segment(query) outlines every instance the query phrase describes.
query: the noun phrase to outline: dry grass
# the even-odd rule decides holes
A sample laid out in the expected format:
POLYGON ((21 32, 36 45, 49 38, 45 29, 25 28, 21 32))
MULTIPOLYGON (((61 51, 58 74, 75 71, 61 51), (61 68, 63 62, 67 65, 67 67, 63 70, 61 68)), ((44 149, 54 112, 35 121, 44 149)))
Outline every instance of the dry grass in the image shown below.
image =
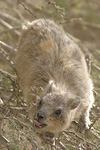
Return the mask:
MULTIPOLYGON (((72 18, 71 14, 66 20, 66 13, 70 13, 70 11, 66 12, 65 8, 58 3, 54 1, 44 1, 35 2, 26 0, 20 1, 21 0, 14 1, 0 0, 0 36, 1 34, 0 41, 0 149, 5 150, 47 150, 51 149, 60 150, 100 150, 100 104, 99 99, 100 97, 99 93, 100 89, 100 74, 99 76, 100 70, 99 63, 100 53, 98 49, 98 40, 96 41, 100 37, 88 31, 93 30, 97 32, 100 28, 100 25, 93 22, 91 23, 84 21, 80 20, 80 16, 72 18), (81 39, 82 41, 75 39, 82 47, 87 46, 87 48, 90 48, 91 53, 95 56, 92 60, 87 56, 91 56, 87 49, 83 50, 85 52, 87 63, 89 66, 89 70, 94 82, 94 86, 95 86, 94 90, 95 100, 96 100, 91 112, 91 117, 92 123, 88 131, 81 134, 77 131, 78 126, 77 123, 73 124, 69 129, 61 133, 60 137, 55 139, 56 144, 54 146, 49 140, 46 144, 44 140, 43 145, 38 145, 36 139, 36 134, 32 125, 32 124, 27 115, 26 106, 22 94, 20 90, 17 82, 16 71, 14 66, 14 62, 16 53, 18 39, 20 35, 21 29, 21 25, 27 21, 42 17, 51 18, 55 20, 66 29, 66 25, 67 25, 69 32, 72 33, 81 39), (88 28, 87 32, 87 36, 92 38, 88 38, 85 41, 82 25, 84 28, 88 28), (76 21, 78 23, 79 31, 76 27, 76 21), (83 33, 83 37, 80 37, 80 33, 83 33), (92 39, 95 39, 93 46, 92 39), (94 53, 93 48, 95 51, 94 53)), ((78 3, 80 1, 75 1, 75 3, 71 4, 72 9, 76 2, 78 3)), ((97 1, 96 6, 98 12, 97 1)))

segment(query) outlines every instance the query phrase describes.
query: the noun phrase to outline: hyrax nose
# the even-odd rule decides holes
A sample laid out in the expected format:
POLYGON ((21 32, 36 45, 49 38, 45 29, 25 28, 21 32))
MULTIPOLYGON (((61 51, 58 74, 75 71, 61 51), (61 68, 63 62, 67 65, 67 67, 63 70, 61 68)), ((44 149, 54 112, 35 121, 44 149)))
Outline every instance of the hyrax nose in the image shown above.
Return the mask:
POLYGON ((44 117, 43 113, 39 112, 37 115, 38 120, 40 120, 44 119, 44 117))

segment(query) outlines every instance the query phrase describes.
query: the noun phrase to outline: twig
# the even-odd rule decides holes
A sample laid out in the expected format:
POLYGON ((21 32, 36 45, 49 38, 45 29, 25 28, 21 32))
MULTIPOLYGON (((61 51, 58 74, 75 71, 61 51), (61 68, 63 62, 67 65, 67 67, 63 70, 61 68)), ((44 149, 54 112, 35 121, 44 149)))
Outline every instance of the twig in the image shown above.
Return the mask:
POLYGON ((90 145, 91 145, 97 149, 98 147, 92 143, 88 141, 85 142, 90 145))
POLYGON ((1 98, 0 99, 0 106, 3 106, 4 104, 1 98))
POLYGON ((25 115, 27 115, 28 114, 25 108, 19 107, 11 107, 12 111, 13 109, 13 114, 19 113, 25 115))
MULTIPOLYGON (((13 27, 5 21, 4 20, 0 18, 0 22, 1 24, 9 29, 12 29, 13 27)), ((20 32, 16 30, 14 31, 16 35, 20 36, 20 32)))
POLYGON ((88 133, 96 122, 97 121, 98 121, 100 117, 100 113, 99 113, 96 118, 95 118, 93 122, 90 126, 87 132, 88 133))
POLYGON ((0 42, 0 52, 9 64, 15 72, 16 70, 14 66, 14 62, 11 60, 10 59, 9 55, 8 54, 3 48, 4 46, 7 50, 8 48, 12 53, 16 53, 16 49, 15 49, 11 46, 1 41, 0 42))
POLYGON ((0 44, 1 46, 6 48, 13 52, 14 50, 16 53, 17 50, 10 45, 9 45, 6 43, 2 41, 0 41, 0 44))
POLYGON ((15 18, 12 16, 6 13, 2 12, 0 12, 0 16, 1 16, 15 22, 18 23, 20 21, 16 18, 15 18))
POLYGON ((100 67, 99 67, 95 64, 92 62, 91 64, 97 69, 100 71, 100 67))
POLYGON ((30 126, 25 123, 14 117, 11 118, 18 122, 21 126, 26 126, 24 127, 30 128, 28 127, 30 126))
POLYGON ((9 32, 13 31, 17 29, 20 29, 22 27, 20 26, 15 26, 17 27, 13 27, 12 29, 8 29, 4 31, 3 31, 0 33, 1 35, 6 34, 9 32))
POLYGON ((10 141, 6 138, 0 134, 0 142, 7 146, 7 145, 10 141))
POLYGON ((81 20, 82 21, 77 22, 83 25, 95 28, 100 29, 100 25, 99 24, 91 23, 81 20))
MULTIPOLYGON (((66 132, 66 131, 63 132, 68 134, 69 133, 73 134, 77 137, 84 142, 84 138, 81 137, 75 133, 71 131, 66 132)), ((97 148, 96 145, 95 145, 89 141, 86 140, 85 142, 95 147, 96 148, 97 148)), ((86 134, 88 132, 87 130, 86 134)))
POLYGON ((6 77, 10 77, 11 78, 16 79, 16 76, 9 73, 1 69, 0 68, 0 73, 6 76, 6 77))
POLYGON ((57 150, 57 149, 56 145, 54 145, 49 141, 46 140, 46 144, 47 142, 51 147, 51 148, 55 150, 56 149, 57 150))
POLYGON ((95 130, 94 128, 90 131, 93 135, 94 137, 95 135, 95 138, 100 140, 100 137, 97 135, 100 134, 98 130, 95 130), (95 132, 95 133, 94 134, 94 132, 95 132))
POLYGON ((91 27, 95 28, 100 29, 100 25, 98 24, 92 23, 82 20, 82 18, 72 18, 70 19, 65 19, 64 21, 60 21, 59 24, 62 24, 74 22, 78 22, 79 24, 91 27))
POLYGON ((37 19, 38 19, 37 16, 32 13, 29 8, 28 8, 21 2, 19 1, 21 0, 17 0, 17 2, 23 6, 26 11, 27 11, 33 16, 37 19))
POLYGON ((70 19, 66 19, 64 20, 59 22, 59 24, 63 24, 72 22, 77 21, 81 21, 83 19, 81 18, 70 18, 72 19, 68 18, 70 19))
POLYGON ((0 46, 0 52, 9 64, 16 73, 16 70, 14 66, 14 62, 10 60, 8 53, 0 46))
POLYGON ((58 144, 63 150, 67 150, 67 149, 61 141, 59 141, 58 144))
POLYGON ((72 134, 79 138, 79 139, 84 141, 85 140, 74 132, 70 131, 64 131, 65 134, 72 134))

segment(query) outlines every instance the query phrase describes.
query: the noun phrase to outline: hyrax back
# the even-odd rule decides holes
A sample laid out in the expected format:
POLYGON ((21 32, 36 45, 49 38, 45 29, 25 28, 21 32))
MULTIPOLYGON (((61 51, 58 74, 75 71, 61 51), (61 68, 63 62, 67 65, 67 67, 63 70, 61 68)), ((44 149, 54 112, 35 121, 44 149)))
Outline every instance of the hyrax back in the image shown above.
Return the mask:
POLYGON ((89 76, 84 56, 82 52, 79 48, 76 43, 67 36, 62 29, 57 26, 53 21, 43 19, 39 19, 30 23, 23 27, 22 34, 20 38, 16 60, 16 67, 18 75, 19 83, 28 106, 28 109, 34 121, 33 121, 36 128, 42 132, 49 132, 56 133, 61 131, 69 127, 70 123, 76 118, 80 118, 81 122, 80 129, 87 128, 89 124, 89 112, 91 107, 93 103, 93 94, 92 90, 93 90, 92 82, 89 76))

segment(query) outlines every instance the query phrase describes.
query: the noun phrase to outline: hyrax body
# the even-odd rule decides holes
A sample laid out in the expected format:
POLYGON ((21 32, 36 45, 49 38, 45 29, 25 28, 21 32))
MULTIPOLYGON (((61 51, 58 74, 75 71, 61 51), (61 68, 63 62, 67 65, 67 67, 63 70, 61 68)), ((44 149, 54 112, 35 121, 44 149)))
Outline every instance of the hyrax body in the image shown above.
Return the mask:
POLYGON ((53 21, 43 19, 39 19, 32 22, 23 27, 22 35, 21 35, 18 47, 16 62, 16 67, 20 86, 23 92, 24 97, 27 103, 29 112, 33 120, 35 126, 39 131, 44 132, 48 132, 57 133, 69 127, 70 123, 76 118, 80 118, 80 130, 87 128, 90 123, 89 118, 89 112, 91 107, 93 103, 93 87, 92 82, 89 76, 84 56, 82 52, 75 42, 68 37, 61 28, 56 25, 53 21))

